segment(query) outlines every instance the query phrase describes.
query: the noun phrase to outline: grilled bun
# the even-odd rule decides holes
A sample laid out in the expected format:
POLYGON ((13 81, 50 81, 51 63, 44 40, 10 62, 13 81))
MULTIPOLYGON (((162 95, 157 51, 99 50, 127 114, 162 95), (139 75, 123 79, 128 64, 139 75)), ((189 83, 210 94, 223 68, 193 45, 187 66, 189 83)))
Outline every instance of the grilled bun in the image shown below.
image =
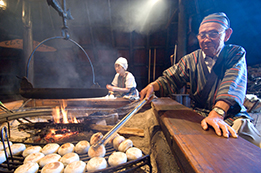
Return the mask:
POLYGON ((91 158, 88 162, 86 168, 87 166, 87 170, 88 172, 102 170, 100 169, 105 169, 107 167, 107 163, 105 159, 106 158, 100 157, 95 157, 91 158))
MULTIPOLYGON (((22 153, 26 148, 26 146, 24 144, 20 143, 16 143, 14 144, 10 147, 11 149, 12 155, 21 155, 22 153)), ((9 151, 9 149, 7 150, 8 154, 10 154, 9 151)))
POLYGON ((23 157, 27 157, 29 155, 33 153, 36 153, 41 152, 42 148, 43 147, 37 146, 31 146, 27 148, 23 151, 22 155, 23 157))
POLYGON ((60 146, 59 144, 55 143, 50 143, 46 145, 42 148, 42 153, 45 155, 52 154, 53 153, 57 153, 60 146))
POLYGON ((64 173, 84 173, 86 168, 86 163, 82 161, 75 161, 67 165, 65 169, 64 168, 64 173))
POLYGON ((115 137, 113 141, 113 146, 117 151, 118 149, 118 148, 121 143, 122 142, 126 139, 124 137, 119 135, 120 136, 115 137))
POLYGON ((71 143, 66 143, 62 145, 58 150, 58 154, 60 154, 62 156, 68 153, 74 152, 74 145, 71 143))
POLYGON ((33 162, 28 162, 30 163, 26 163, 18 167, 14 172, 15 173, 37 173, 39 169, 39 165, 37 163, 33 162))
POLYGON ((108 161, 109 165, 114 166, 116 166, 127 162, 127 157, 125 153, 121 152, 114 152, 109 156, 108 161))
POLYGON ((89 157, 93 158, 94 157, 104 157, 106 153, 106 149, 105 149, 104 145, 100 145, 98 148, 94 148, 92 145, 89 149, 88 152, 89 157))
MULTIPOLYGON (((3 142, 0 142, 0 150, 3 150, 4 148, 3 142)), ((6 148, 8 148, 8 142, 6 141, 4 141, 5 147, 6 148)), ((10 141, 9 141, 10 147, 13 143, 10 141)))
POLYGON ((139 148, 133 147, 129 148, 126 152, 127 158, 129 160, 135 160, 141 157, 142 157, 142 152, 139 148))
POLYGON ((54 162, 56 162, 60 160, 61 156, 55 153, 51 153, 53 154, 49 154, 45 156, 39 160, 39 164, 42 168, 43 167, 49 163, 54 162))
POLYGON ((103 134, 100 132, 98 132, 94 134, 91 136, 90 143, 90 145, 92 145, 99 141, 101 138, 102 140, 103 134))
POLYGON ((78 142, 75 147, 75 152, 79 154, 83 154, 88 153, 88 151, 90 147, 90 143, 88 141, 84 140, 79 142, 78 142))
POLYGON ((6 161, 5 151, 4 153, 4 151, 0 151, 0 164, 1 164, 6 161))
POLYGON ((60 163, 61 161, 64 165, 65 166, 66 166, 71 163, 75 161, 79 161, 80 159, 78 154, 74 153, 69 153, 65 154, 60 160, 60 163))
POLYGON ((133 147, 133 142, 129 139, 124 140, 126 141, 121 142, 119 146, 118 145, 118 150, 122 152, 126 152, 127 150, 128 149, 132 147, 133 147))
POLYGON ((56 162, 52 162, 47 164, 42 168, 41 173, 62 173, 64 169, 64 165, 60 162, 58 161, 56 162))
POLYGON ((42 153, 33 153, 29 155, 24 159, 24 163, 33 162, 39 163, 40 159, 44 157, 45 155, 42 153))

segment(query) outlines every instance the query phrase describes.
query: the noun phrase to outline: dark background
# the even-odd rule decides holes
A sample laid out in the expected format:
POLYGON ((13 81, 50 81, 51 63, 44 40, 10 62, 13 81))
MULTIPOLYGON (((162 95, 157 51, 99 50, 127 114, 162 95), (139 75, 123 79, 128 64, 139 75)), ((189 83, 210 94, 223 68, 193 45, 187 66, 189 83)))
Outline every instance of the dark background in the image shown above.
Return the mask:
MULTIPOLYGON (((204 16, 214 12, 225 12, 231 21, 231 26, 234 32, 228 43, 240 45, 246 49, 247 53, 246 57, 248 66, 253 66, 261 63, 259 52, 261 44, 260 37, 261 1, 255 0, 250 1, 242 0, 160 0, 152 7, 149 0, 66 0, 66 6, 71 12, 74 20, 67 20, 70 38, 80 45, 87 53, 88 57, 84 53, 76 44, 64 39, 56 39, 44 42, 45 45, 55 48, 56 52, 43 52, 35 51, 33 58, 33 87, 38 88, 90 88, 93 83, 93 74, 95 77, 95 81, 104 89, 106 84, 111 82, 115 74, 114 65, 115 60, 120 56, 126 57, 129 62, 128 70, 134 74, 139 90, 162 74, 163 70, 171 65, 170 56, 174 53, 175 43, 178 47, 182 45, 178 41, 178 28, 181 23, 185 32, 184 39, 186 44, 184 52, 188 53, 198 48, 196 37, 198 26, 204 16), (186 14, 183 19, 179 19, 180 13, 186 14), (94 68, 94 75, 91 66, 88 56, 94 68)), ((48 5, 46 0, 4 0, 8 3, 6 9, 0 9, 0 42, 17 39, 25 39, 25 32, 29 27, 22 17, 23 5, 26 12, 26 17, 30 16, 30 21, 32 25, 32 34, 33 40, 40 42, 56 36, 62 36, 63 19, 54 8, 48 5)), ((0 47, 0 100, 20 99, 19 90, 21 79, 32 66, 26 67, 29 57, 23 49, 0 47)), ((185 53, 178 53, 176 61, 185 53)))

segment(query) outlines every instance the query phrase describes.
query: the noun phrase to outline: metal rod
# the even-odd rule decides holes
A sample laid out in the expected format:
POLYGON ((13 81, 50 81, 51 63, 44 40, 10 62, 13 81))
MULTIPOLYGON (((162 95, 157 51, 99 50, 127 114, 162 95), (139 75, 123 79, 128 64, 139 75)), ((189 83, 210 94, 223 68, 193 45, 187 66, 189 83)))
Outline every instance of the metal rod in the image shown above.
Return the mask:
POLYGON ((177 44, 175 44, 174 50, 173 63, 172 65, 176 64, 177 60, 177 44))
POLYGON ((151 49, 149 49, 149 60, 148 73, 148 83, 150 83, 150 76, 151 62, 151 49))
POLYGON ((114 134, 119 131, 121 127, 123 127, 124 124, 137 112, 144 106, 147 101, 147 99, 143 99, 132 111, 128 114, 119 122, 108 132, 104 135, 102 139, 100 139, 97 143, 92 146, 95 148, 96 148, 104 143, 114 134))
POLYGON ((11 155, 12 162, 14 162, 13 157, 11 150, 10 144, 9 140, 7 136, 7 128, 4 126, 1 130, 1 138, 5 154, 6 160, 8 167, 9 171, 11 169, 9 164, 8 155, 7 148, 9 149, 10 157, 11 155), (7 141, 7 146, 9 147, 5 147, 4 138, 4 134, 5 132, 5 137, 7 141))
POLYGON ((156 48, 154 48, 154 59, 153 72, 153 81, 155 81, 156 65, 156 48))
POLYGON ((83 51, 85 55, 88 59, 92 70, 93 78, 93 84, 95 85, 96 83, 95 78, 95 74, 93 65, 90 58, 86 52, 83 48, 82 46, 81 46, 75 41, 71 39, 65 39, 64 37, 60 36, 56 36, 54 37, 48 38, 39 43, 35 48, 31 54, 27 62, 26 71, 26 76, 28 79, 29 72, 30 62, 35 52, 38 48, 39 47, 44 43, 50 40, 57 39, 64 39, 69 41, 73 43, 77 46, 83 51))
POLYGON ((43 115, 50 115, 52 111, 51 109, 43 109, 41 110, 31 111, 15 112, 11 114, 9 113, 1 114, 0 121, 1 122, 6 122, 6 118, 8 118, 8 120, 13 120, 18 118, 31 117, 43 115))

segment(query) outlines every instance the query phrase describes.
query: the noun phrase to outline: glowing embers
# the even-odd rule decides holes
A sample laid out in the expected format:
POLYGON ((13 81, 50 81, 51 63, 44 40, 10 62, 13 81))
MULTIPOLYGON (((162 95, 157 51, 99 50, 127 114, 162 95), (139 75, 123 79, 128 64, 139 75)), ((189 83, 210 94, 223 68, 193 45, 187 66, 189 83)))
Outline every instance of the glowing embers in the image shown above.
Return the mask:
POLYGON ((65 138, 67 138, 73 135, 75 135, 79 133, 76 129, 73 130, 69 127, 65 127, 61 126, 66 124, 68 125, 71 124, 76 124, 80 123, 76 118, 76 117, 71 115, 71 113, 68 113, 68 110, 66 110, 67 104, 63 99, 60 107, 58 106, 52 109, 52 113, 54 124, 56 124, 57 128, 55 127, 53 130, 52 127, 47 135, 46 133, 45 140, 48 142, 55 142, 65 138))
POLYGON ((55 142, 60 140, 64 138, 67 138, 73 135, 75 135, 79 133, 78 131, 72 131, 69 129, 50 129, 50 132, 45 136, 45 140, 48 142, 55 142))
POLYGON ((70 112, 69 114, 67 109, 66 111, 67 104, 63 99, 61 107, 57 106, 54 109, 53 107, 52 115, 55 123, 61 123, 65 124, 74 123, 79 123, 79 122, 74 115, 73 118, 70 112), (69 119, 68 117, 69 115, 69 119))

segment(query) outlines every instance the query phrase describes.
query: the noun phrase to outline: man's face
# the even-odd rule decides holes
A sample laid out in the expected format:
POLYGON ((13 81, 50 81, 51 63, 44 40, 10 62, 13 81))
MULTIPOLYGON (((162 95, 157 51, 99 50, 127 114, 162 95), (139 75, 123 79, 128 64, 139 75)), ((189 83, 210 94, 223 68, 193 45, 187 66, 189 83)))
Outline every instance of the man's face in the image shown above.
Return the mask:
POLYGON ((206 55, 212 57, 216 55, 221 49, 224 45, 224 42, 228 40, 230 36, 227 38, 227 32, 225 28, 220 24, 213 22, 208 22, 210 23, 205 23, 199 27, 199 33, 197 37, 198 39, 200 48, 201 48, 206 55))

